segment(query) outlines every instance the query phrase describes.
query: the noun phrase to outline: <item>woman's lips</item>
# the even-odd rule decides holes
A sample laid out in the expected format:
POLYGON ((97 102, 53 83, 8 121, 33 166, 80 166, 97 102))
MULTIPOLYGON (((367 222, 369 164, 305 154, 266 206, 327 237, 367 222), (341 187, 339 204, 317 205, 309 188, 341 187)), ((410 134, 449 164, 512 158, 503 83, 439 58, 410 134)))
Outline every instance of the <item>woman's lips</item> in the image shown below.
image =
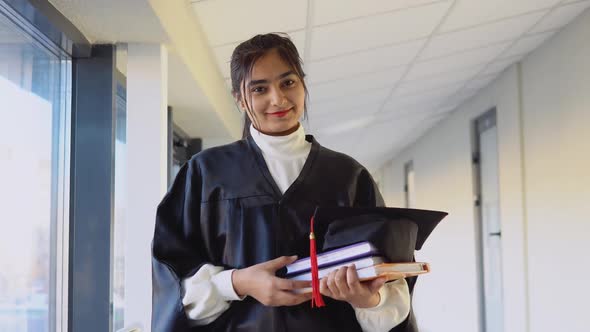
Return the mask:
POLYGON ((268 113, 269 116, 278 117, 283 117, 287 115, 293 108, 290 108, 290 109, 282 111, 272 113, 268 113))

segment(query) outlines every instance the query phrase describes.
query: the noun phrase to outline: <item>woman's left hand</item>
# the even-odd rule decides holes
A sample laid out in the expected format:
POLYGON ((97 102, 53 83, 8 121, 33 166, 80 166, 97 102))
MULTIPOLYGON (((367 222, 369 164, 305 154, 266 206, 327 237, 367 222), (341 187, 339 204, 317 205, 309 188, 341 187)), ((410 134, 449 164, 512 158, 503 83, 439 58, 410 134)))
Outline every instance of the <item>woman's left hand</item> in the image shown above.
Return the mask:
POLYGON ((360 282, 356 271, 356 268, 353 264, 352 266, 339 268, 320 280, 320 293, 337 300, 346 301, 356 308, 369 308, 374 307, 379 304, 380 299, 379 290, 387 279, 383 277, 370 281, 360 282))

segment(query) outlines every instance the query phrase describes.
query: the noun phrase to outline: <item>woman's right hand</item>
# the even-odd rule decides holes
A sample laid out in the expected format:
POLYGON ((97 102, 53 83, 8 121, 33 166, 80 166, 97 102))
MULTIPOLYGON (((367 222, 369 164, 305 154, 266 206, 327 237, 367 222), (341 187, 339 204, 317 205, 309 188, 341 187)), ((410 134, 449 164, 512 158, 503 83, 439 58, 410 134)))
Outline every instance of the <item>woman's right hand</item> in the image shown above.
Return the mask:
POLYGON ((293 306, 307 301, 311 299, 311 292, 303 294, 295 294, 294 290, 302 288, 311 287, 311 281, 297 281, 276 277, 276 271, 296 260, 298 256, 284 256, 246 268, 235 270, 232 274, 232 282, 234 289, 239 296, 252 296, 261 303, 267 306, 293 306))

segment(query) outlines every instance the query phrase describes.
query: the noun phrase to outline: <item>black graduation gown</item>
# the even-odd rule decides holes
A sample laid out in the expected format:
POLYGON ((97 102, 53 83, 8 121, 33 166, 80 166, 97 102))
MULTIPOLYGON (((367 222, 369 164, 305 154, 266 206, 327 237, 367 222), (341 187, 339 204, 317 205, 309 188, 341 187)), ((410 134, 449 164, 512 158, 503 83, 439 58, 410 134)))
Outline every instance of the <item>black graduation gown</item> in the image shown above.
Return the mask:
MULTIPOLYGON (((353 309, 348 303, 324 297, 327 307, 311 309, 310 302, 288 307, 266 307, 250 296, 242 301, 233 301, 229 309, 209 325, 192 326, 184 311, 182 303, 181 282, 195 273, 205 263, 232 268, 243 268, 282 256, 296 254, 303 258, 309 255, 309 233, 310 219, 317 206, 335 207, 341 206, 375 207, 384 205, 383 200, 372 178, 366 169, 352 158, 321 146, 309 135, 305 138, 312 143, 311 151, 299 176, 285 193, 281 194, 266 165, 260 150, 251 137, 224 146, 208 149, 196 155, 182 167, 172 186, 158 207, 152 248, 153 292, 152 332, 207 331, 361 331, 353 309)), ((417 331, 413 313, 392 331, 417 331)), ((409 278, 409 287, 413 289, 415 278, 409 278)))

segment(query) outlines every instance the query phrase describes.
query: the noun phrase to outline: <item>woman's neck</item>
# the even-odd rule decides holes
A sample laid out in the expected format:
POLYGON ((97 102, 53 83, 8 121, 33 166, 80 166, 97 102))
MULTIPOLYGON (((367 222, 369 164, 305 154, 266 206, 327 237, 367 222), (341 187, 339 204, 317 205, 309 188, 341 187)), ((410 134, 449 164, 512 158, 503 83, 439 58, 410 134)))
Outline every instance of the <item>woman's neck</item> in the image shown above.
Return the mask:
POLYGON ((253 125, 256 130, 263 134, 270 136, 286 136, 291 134, 295 132, 299 129, 300 123, 298 122, 295 126, 287 130, 280 132, 273 132, 271 133, 263 131, 260 130, 253 125))

